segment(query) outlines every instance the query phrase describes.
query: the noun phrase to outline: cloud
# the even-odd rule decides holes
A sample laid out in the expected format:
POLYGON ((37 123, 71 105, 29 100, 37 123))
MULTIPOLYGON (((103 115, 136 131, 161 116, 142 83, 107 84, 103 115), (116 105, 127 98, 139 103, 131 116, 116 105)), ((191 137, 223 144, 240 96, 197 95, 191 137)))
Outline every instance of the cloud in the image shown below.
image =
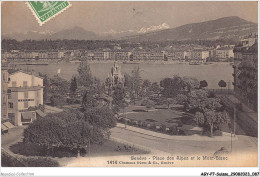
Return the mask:
POLYGON ((167 23, 163 23, 163 24, 156 26, 151 26, 146 28, 144 27, 140 29, 137 33, 145 33, 155 31, 166 29, 170 28, 170 27, 167 23))

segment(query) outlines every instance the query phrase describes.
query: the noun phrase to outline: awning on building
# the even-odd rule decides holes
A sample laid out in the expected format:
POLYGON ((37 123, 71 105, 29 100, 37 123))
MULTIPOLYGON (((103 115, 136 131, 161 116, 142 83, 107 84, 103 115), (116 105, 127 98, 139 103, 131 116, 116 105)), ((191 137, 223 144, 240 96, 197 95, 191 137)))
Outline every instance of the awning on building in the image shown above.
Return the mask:
POLYGON ((35 116, 34 112, 23 112, 25 113, 21 113, 22 120, 21 118, 22 122, 31 122, 35 117, 35 116))
POLYGON ((5 122, 5 123, 2 124, 4 125, 8 128, 13 128, 15 126, 9 122, 5 122))
POLYGON ((40 110, 36 110, 36 113, 41 117, 45 117, 47 115, 44 113, 40 110))
POLYGON ((1 124, 1 131, 7 131, 8 129, 8 127, 7 127, 3 124, 1 124))

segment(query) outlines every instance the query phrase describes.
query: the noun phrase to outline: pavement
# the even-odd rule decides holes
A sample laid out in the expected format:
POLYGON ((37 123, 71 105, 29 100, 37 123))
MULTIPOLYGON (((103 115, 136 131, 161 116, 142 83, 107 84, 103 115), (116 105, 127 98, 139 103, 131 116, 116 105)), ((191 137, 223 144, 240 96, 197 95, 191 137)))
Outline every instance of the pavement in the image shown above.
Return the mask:
POLYGON ((258 116, 257 112, 256 112, 248 107, 248 106, 240 101, 233 95, 226 95, 227 98, 232 102, 233 102, 233 104, 237 103, 241 103, 242 104, 242 108, 243 112, 247 114, 247 116, 248 116, 256 122, 258 121, 258 116))
MULTIPOLYGON (((116 128, 111 129, 111 137, 119 139, 126 141, 131 144, 132 143, 137 145, 146 147, 150 149, 152 153, 154 149, 162 152, 179 155, 183 154, 187 155, 198 154, 202 154, 200 153, 211 155, 222 147, 226 147, 231 152, 231 137, 229 137, 229 141, 204 141, 203 139, 195 141, 187 140, 183 136, 177 139, 170 139, 153 136, 130 130, 119 127, 114 127, 116 128)), ((257 138, 247 136, 243 135, 237 135, 237 140, 234 141, 232 137, 232 152, 257 152, 257 138)))
MULTIPOLYGON (((237 112, 236 123, 240 125, 240 127, 245 134, 249 136, 258 137, 258 113, 249 108, 244 104, 239 101, 234 95, 220 95, 225 104, 229 106, 231 108, 233 108, 236 103, 241 103, 242 105, 242 110, 237 109, 237 112)), ((236 134, 239 134, 239 131, 238 133, 236 128, 236 134)))
POLYGON ((17 126, 13 128, 12 128, 7 131, 9 132, 3 135, 1 135, 1 147, 5 149, 7 152, 17 156, 17 154, 15 154, 11 151, 10 151, 9 147, 12 145, 23 141, 23 133, 26 126, 17 126))
POLYGON ((58 113, 63 111, 63 110, 56 107, 53 107, 45 104, 45 106, 44 104, 45 108, 44 113, 48 114, 49 113, 58 113))
MULTIPOLYGON (((226 133, 222 136, 213 136, 215 137, 201 136, 196 134, 191 136, 187 136, 169 135, 157 132, 144 129, 127 125, 125 129, 125 125, 126 124, 117 123, 117 127, 119 128, 128 130, 129 131, 138 132, 138 133, 146 135, 163 139, 173 140, 184 141, 230 141, 231 137, 230 133, 226 133)), ((231 138, 234 142, 235 141, 239 139, 235 136, 231 138)))

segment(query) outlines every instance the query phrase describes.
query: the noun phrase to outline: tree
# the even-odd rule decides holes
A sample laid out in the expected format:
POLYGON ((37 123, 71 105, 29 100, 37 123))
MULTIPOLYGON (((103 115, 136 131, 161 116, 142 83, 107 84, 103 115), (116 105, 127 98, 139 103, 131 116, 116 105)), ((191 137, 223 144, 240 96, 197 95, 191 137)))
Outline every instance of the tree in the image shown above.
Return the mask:
POLYGON ((70 91, 72 95, 75 95, 77 90, 77 80, 75 76, 71 79, 70 86, 70 91))
POLYGON ((111 89, 112 85, 112 80, 110 78, 106 78, 105 85, 107 87, 108 91, 108 95, 111 95, 112 87, 111 89))
POLYGON ((160 92, 160 87, 158 83, 157 82, 153 82, 151 86, 150 85, 150 89, 154 94, 158 94, 158 97, 160 92))
POLYGON ((125 92, 123 87, 117 86, 114 89, 113 96, 113 100, 112 102, 114 106, 115 112, 118 112, 120 108, 123 108, 125 104, 125 99, 124 101, 125 96, 125 92))
POLYGON ((84 112, 84 116, 85 120, 89 122, 90 124, 95 125, 103 129, 108 129, 112 128, 116 126, 116 119, 112 110, 107 107, 108 106, 104 106, 102 107, 97 107, 87 110, 84 112))
POLYGON ((59 95, 66 96, 69 91, 69 82, 66 80, 56 75, 57 76, 55 76, 51 78, 50 79, 50 87, 49 91, 51 95, 59 95))
POLYGON ((166 99, 167 103, 168 109, 170 108, 170 104, 176 104, 176 100, 172 98, 168 98, 166 99))
POLYGON ((127 74, 125 74, 125 83, 124 85, 126 86, 127 90, 129 93, 131 101, 133 101, 135 104, 135 99, 141 97, 142 95, 142 79, 140 75, 140 68, 138 67, 136 67, 132 70, 131 75, 127 74))
POLYGON ((205 122, 205 118, 203 113, 199 112, 196 112, 194 119, 194 120, 196 123, 196 125, 203 126, 205 122))
POLYGON ((39 76, 42 77, 43 77, 43 86, 44 84, 43 93, 43 101, 46 102, 47 102, 49 98, 50 86, 50 82, 48 76, 45 74, 39 73, 39 76))
POLYGON ((222 88, 227 86, 226 82, 222 80, 220 80, 218 84, 220 88, 221 87, 222 88))
POLYGON ((78 84, 81 86, 87 87, 92 85, 93 83, 93 78, 89 64, 86 62, 82 62, 79 66, 77 70, 78 72, 78 84))
POLYGON ((166 78, 160 81, 160 86, 163 87, 162 94, 164 97, 169 98, 169 97, 173 98, 181 92, 179 91, 182 91, 184 87, 184 82, 182 78, 177 75, 174 75, 173 78, 166 78))
POLYGON ((196 78, 190 77, 185 76, 184 78, 183 76, 183 79, 185 90, 189 90, 188 91, 195 89, 198 89, 200 87, 200 83, 196 78))
POLYGON ((230 121, 230 117, 228 113, 226 111, 222 112, 218 112, 210 110, 206 110, 204 114, 205 118, 205 122, 207 126, 208 125, 210 129, 210 134, 212 138, 213 134, 213 128, 219 126, 219 124, 225 123, 229 123, 230 121))
POLYGON ((146 79, 146 80, 143 81, 142 88, 143 96, 149 96, 151 91, 150 90, 149 88, 151 87, 151 82, 150 81, 146 79))
POLYGON ((187 98, 186 109, 188 109, 188 111, 193 112, 194 112, 194 113, 198 111, 202 112, 203 111, 203 107, 201 106, 201 102, 207 99, 208 95, 208 92, 205 90, 200 89, 198 90, 194 90, 189 93, 188 92, 187 98))
POLYGON ((141 68, 138 67, 134 68, 134 70, 132 70, 131 75, 131 81, 130 79, 131 84, 130 84, 132 89, 131 89, 133 93, 134 98, 137 98, 141 96, 140 93, 141 95, 142 87, 142 79, 140 75, 140 69, 141 68))
POLYGON ((53 94, 50 98, 50 102, 52 106, 60 106, 65 104, 67 100, 66 97, 62 96, 64 95, 56 94, 57 95, 53 94))
POLYGON ((98 128, 102 134, 103 138, 105 136, 108 136, 109 138, 110 133, 109 129, 110 129, 116 126, 116 119, 114 114, 113 111, 106 106, 102 106, 104 107, 97 107, 89 109, 84 112, 84 116, 86 122, 87 121, 93 126, 98 128))
POLYGON ((98 106, 98 102, 96 98, 98 97, 98 94, 96 89, 92 86, 86 88, 85 87, 83 96, 82 101, 82 105, 84 109, 85 110, 90 109, 94 107, 98 106))
POLYGON ((62 138, 64 134, 64 130, 65 122, 61 119, 57 117, 48 117, 48 116, 44 118, 39 118, 32 122, 24 131, 24 141, 25 143, 29 142, 37 144, 44 146, 48 148, 54 146, 62 146, 62 141, 61 136, 62 138))
POLYGON ((71 111, 66 111, 59 113, 54 114, 50 114, 43 118, 39 118, 32 122, 24 131, 24 143, 32 143, 40 145, 45 147, 50 150, 53 147, 64 147, 80 149, 78 148, 84 148, 91 143, 98 143, 102 141, 103 137, 102 128, 99 128, 95 125, 90 125, 90 121, 86 121, 83 114, 81 112, 73 110, 69 110, 71 111))
POLYGON ((204 88, 208 86, 208 84, 206 80, 202 80, 201 82, 200 80, 200 86, 198 87, 203 88, 204 88))
POLYGON ((182 94, 178 94, 175 99, 177 100, 175 101, 179 104, 183 104, 182 105, 186 104, 188 99, 186 95, 182 94))

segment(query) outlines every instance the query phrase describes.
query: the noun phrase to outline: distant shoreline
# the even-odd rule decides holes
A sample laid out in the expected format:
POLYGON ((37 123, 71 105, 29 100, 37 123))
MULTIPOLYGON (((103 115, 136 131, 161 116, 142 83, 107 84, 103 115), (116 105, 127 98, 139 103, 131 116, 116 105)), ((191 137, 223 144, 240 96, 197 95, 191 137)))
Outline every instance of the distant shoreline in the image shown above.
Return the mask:
MULTIPOLYGON (((112 63, 117 62, 120 64, 138 65, 139 64, 165 64, 163 65, 172 64, 185 64, 189 65, 189 62, 185 61, 162 61, 158 60, 154 61, 139 61, 135 60, 133 61, 111 60, 85 60, 90 64, 101 63, 112 63)), ((65 61, 49 60, 29 61, 17 61, 17 60, 10 61, 11 64, 22 65, 27 65, 25 64, 31 65, 32 63, 35 65, 49 64, 56 63, 66 63, 77 64, 85 61, 74 60, 70 61, 65 61)), ((198 65, 219 65, 224 64, 224 65, 233 63, 231 62, 206 62, 198 65)))

